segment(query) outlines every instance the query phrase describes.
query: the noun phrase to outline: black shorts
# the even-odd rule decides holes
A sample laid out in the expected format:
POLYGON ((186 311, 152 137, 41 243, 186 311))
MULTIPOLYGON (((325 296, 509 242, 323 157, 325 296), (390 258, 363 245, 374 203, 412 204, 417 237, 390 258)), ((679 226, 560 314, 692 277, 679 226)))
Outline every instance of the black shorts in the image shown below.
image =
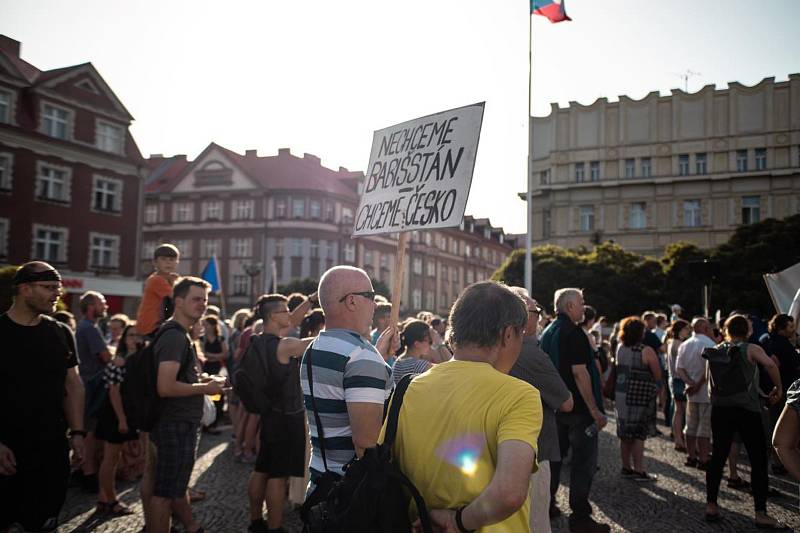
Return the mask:
POLYGON ((295 415, 282 415, 275 413, 261 416, 260 447, 254 470, 259 473, 266 474, 271 478, 304 477, 308 466, 306 462, 306 433, 305 414, 295 415))
POLYGON ((97 426, 95 430, 95 435, 97 439, 113 444, 122 444, 129 441, 138 440, 139 436, 136 430, 131 429, 125 434, 119 433, 118 419, 108 398, 98 415, 97 426))
POLYGON ((17 463, 17 473, 12 476, 0 476, 0 531, 13 524, 18 522, 27 531, 55 531, 58 525, 58 517, 66 496, 70 469, 69 464, 69 450, 66 438, 58 441, 42 443, 26 443, 22 445, 10 445, 17 463))
POLYGON ((158 422, 148 436, 156 448, 155 474, 153 494, 158 497, 173 499, 181 498, 185 495, 194 465, 199 437, 199 423, 183 422, 158 422))

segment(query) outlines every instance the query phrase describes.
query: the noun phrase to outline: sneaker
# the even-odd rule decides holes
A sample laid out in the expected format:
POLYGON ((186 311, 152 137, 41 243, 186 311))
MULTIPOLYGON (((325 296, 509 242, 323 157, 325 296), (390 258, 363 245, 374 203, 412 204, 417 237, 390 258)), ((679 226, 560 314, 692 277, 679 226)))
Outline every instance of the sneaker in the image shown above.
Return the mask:
POLYGON ((633 471, 633 475, 632 477, 635 481, 640 482, 652 482, 657 481, 658 477, 655 475, 649 474, 643 471, 641 472, 637 472, 633 471))
POLYGON ((734 489, 741 490, 746 490, 750 487, 750 483, 740 477, 734 478, 727 478, 727 486, 734 489))
POLYGON ((573 533, 606 533, 610 532, 610 525, 597 522, 590 516, 589 516, 574 520, 570 516, 569 525, 569 530, 573 533))
POLYGON ((625 479, 630 478, 636 475, 635 470, 624 467, 621 467, 621 473, 620 471, 621 477, 625 479))

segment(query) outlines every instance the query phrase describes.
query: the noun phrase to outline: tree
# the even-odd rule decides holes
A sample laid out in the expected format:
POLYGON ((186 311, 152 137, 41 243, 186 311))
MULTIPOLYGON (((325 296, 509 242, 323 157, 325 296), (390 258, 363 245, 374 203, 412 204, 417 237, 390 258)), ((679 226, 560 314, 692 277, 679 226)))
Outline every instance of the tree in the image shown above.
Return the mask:
POLYGON ((705 259, 709 255, 698 248, 695 244, 687 242, 676 242, 668 245, 660 261, 664 274, 662 289, 664 298, 669 305, 677 303, 683 308, 687 317, 698 316, 703 312, 702 292, 702 281, 690 275, 690 262, 705 259))

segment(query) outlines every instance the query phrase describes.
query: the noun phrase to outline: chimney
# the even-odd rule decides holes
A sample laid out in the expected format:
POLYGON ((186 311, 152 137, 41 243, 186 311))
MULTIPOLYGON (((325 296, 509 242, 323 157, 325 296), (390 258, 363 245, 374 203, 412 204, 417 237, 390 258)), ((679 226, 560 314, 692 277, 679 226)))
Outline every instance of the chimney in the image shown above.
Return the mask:
POLYGON ((339 169, 339 173, 348 173, 350 172, 346 167, 340 166, 339 169))
POLYGON ((175 159, 181 161, 186 161, 187 159, 187 155, 185 154, 177 154, 172 157, 175 159))
POLYGON ((249 159, 253 158, 253 159, 257 157, 257 149, 249 149, 245 151, 245 157, 249 159))
POLYGON ((21 46, 20 42, 10 38, 4 35, 0 35, 0 49, 16 57, 20 57, 21 46))
POLYGON ((312 154, 306 153, 304 153, 303 159, 307 160, 313 163, 320 164, 321 164, 321 162, 320 158, 312 154))
POLYGON ((280 148, 278 151, 278 156, 289 156, 291 155, 290 148, 280 148))
POLYGON ((150 154, 149 159, 162 159, 164 158, 163 154, 159 153, 157 154, 150 154))

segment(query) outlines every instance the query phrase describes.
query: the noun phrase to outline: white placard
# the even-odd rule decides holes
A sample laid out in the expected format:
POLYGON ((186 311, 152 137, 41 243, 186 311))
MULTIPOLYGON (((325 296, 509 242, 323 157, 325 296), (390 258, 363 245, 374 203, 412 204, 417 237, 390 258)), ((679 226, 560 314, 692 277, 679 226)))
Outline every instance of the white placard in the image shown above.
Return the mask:
POLYGON ((422 229, 458 226, 462 221, 469 193, 477 151, 485 103, 481 103, 454 109, 419 118, 374 132, 372 148, 359 207, 355 217, 353 236, 361 236, 422 229))

